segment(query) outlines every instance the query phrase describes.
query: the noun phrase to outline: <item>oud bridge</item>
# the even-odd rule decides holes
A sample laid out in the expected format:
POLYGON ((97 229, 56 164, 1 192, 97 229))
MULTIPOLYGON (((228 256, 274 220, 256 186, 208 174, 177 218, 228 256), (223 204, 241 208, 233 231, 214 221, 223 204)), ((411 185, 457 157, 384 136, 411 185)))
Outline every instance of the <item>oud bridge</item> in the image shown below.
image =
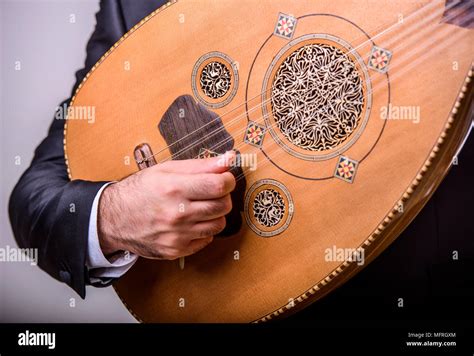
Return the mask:
POLYGON ((134 152, 134 157, 139 169, 141 170, 152 166, 156 165, 156 161, 150 146, 146 143, 143 143, 135 147, 134 152))

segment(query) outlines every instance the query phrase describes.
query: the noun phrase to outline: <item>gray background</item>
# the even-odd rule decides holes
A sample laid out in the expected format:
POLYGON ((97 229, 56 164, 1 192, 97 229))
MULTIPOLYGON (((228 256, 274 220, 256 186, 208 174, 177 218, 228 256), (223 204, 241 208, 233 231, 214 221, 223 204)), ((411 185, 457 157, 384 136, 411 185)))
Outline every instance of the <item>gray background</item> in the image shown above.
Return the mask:
MULTIPOLYGON (((0 183, 1 189, 0 212, 0 247, 16 246, 9 223, 7 209, 9 194, 20 176, 30 163, 35 148, 45 136, 57 105, 69 96, 75 80, 74 73, 83 66, 85 59, 85 47, 95 25, 95 14, 98 9, 98 0, 48 1, 41 0, 19 1, 0 0, 0 94, 1 98, 0 119, 0 183), (21 71, 15 71, 15 61, 21 61, 21 71), (21 165, 15 165, 15 156, 21 156, 21 165), (70 22, 70 14, 75 14, 75 23, 70 22)), ((0 262, 0 321, 7 322, 131 322, 136 321, 123 306, 111 287, 103 289, 87 287, 87 297, 84 301, 69 287, 55 280, 37 267, 25 262, 0 262), (70 298, 75 298, 75 308, 70 307, 70 298)))

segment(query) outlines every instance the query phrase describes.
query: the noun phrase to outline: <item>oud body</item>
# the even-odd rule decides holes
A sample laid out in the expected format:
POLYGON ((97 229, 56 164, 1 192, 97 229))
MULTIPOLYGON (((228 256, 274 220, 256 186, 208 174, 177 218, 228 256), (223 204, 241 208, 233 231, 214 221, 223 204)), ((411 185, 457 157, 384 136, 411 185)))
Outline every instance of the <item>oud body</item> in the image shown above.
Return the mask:
POLYGON ((182 0, 170 2, 144 19, 105 54, 80 85, 71 103, 73 108, 95 107, 95 122, 68 117, 65 132, 65 152, 70 178, 97 181, 116 181, 147 167, 171 159, 197 158, 236 149, 243 163, 236 175, 242 190, 235 198, 234 231, 230 236, 218 238, 201 252, 179 261, 140 260, 114 285, 117 293, 138 320, 146 322, 241 322, 264 321, 293 312, 319 299, 349 279, 388 246, 419 212, 448 170, 452 160, 471 123, 472 86, 471 82, 474 53, 474 33, 468 23, 459 22, 459 14, 473 17, 468 7, 452 9, 443 1, 249 1, 199 1, 182 0))

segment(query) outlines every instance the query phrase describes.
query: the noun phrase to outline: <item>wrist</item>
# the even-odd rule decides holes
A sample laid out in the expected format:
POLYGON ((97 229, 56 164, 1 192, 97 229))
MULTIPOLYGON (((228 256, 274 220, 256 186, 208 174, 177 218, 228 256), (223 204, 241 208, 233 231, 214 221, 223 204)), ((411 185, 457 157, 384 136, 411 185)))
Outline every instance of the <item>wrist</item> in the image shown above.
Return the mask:
POLYGON ((116 225, 117 215, 114 211, 114 198, 115 184, 111 184, 105 188, 99 200, 97 220, 97 229, 99 244, 104 256, 110 256, 122 250, 119 237, 113 227, 116 225))

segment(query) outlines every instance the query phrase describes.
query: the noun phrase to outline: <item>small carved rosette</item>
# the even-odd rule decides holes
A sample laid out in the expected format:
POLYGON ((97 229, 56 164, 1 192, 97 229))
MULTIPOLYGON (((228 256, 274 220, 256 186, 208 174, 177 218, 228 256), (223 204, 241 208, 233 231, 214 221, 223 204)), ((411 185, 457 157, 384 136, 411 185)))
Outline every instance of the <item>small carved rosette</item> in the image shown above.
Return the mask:
POLYGON ((245 215, 247 223, 252 230, 261 237, 269 237, 277 235, 286 230, 291 222, 294 211, 294 206, 292 198, 289 191, 281 182, 271 179, 266 179, 258 181, 251 186, 246 195, 245 202, 245 215))
POLYGON ((238 75, 237 64, 230 57, 223 53, 219 52, 211 52, 200 57, 194 66, 192 74, 191 82, 193 93, 196 99, 203 104, 214 109, 222 107, 231 102, 237 91, 239 78, 238 75))

